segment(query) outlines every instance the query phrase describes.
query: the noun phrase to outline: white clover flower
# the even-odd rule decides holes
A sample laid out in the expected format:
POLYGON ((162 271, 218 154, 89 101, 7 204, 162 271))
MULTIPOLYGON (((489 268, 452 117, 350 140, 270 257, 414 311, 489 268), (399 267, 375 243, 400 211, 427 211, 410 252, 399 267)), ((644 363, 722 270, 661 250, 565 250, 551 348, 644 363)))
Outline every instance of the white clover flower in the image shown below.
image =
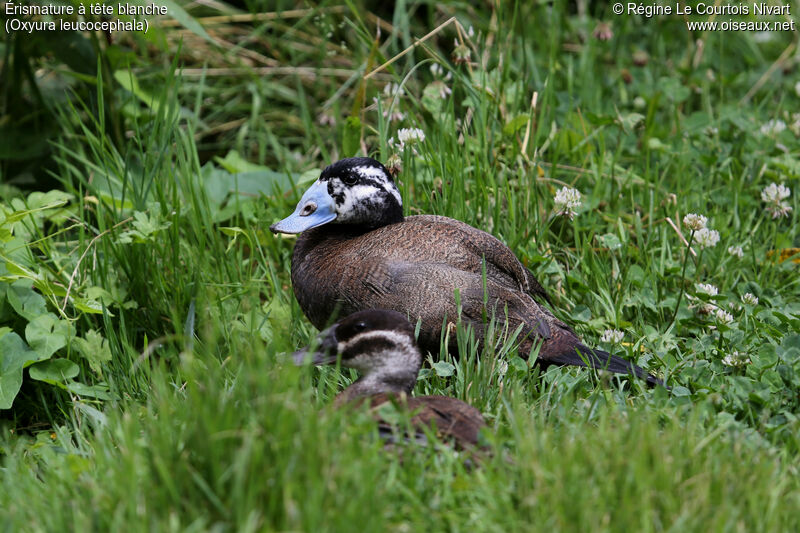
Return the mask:
POLYGON ((389 109, 390 108, 386 108, 383 112, 384 118, 388 118, 390 122, 400 122, 406 118, 406 113, 401 112, 396 110, 390 114, 389 109))
POLYGON ((454 63, 458 65, 461 64, 469 63, 471 59, 471 52, 469 48, 466 44, 460 44, 457 39, 453 42, 455 47, 452 53, 452 59, 454 63))
POLYGON ((735 351, 725 356, 722 360, 722 363, 727 366, 734 367, 741 367, 751 363, 751 361, 747 354, 739 351, 735 351))
POLYGON ((709 315, 714 313, 718 309, 717 305, 711 302, 704 302, 697 297, 691 294, 687 294, 686 296, 688 300, 693 303, 689 303, 689 309, 696 309, 696 312, 700 315, 709 315))
POLYGON ((696 241, 701 248, 709 248, 714 247, 718 243, 720 239, 719 232, 715 230, 710 230, 707 228, 702 228, 696 232, 694 237, 696 241))
POLYGON ((433 91, 439 98, 444 100, 452 93, 452 89, 446 85, 443 81, 439 80, 434 80, 429 86, 433 91))
POLYGON ((786 203, 782 203, 777 206, 769 207, 768 206, 767 211, 771 213, 773 219, 784 217, 788 217, 793 208, 786 203))
MULTIPOLYGON (((390 122, 396 122, 404 120, 407 115, 399 110, 396 105, 392 108, 392 102, 391 98, 381 102, 382 106, 382 115, 384 118, 388 118, 390 122), (393 108, 394 110, 390 112, 393 108)), ((373 96, 373 102, 377 109, 378 102, 378 98, 373 96)))
POLYGON ((430 67, 430 71, 435 78, 440 78, 445 81, 451 80, 452 76, 452 72, 450 71, 445 72, 442 66, 438 63, 433 63, 430 67))
POLYGON ((571 220, 576 214, 575 209, 581 205, 581 194, 578 190, 564 186, 556 193, 554 198, 555 206, 555 210, 557 214, 566 216, 571 220))
POLYGON ((729 246, 727 250, 729 254, 730 254, 739 258, 739 259, 743 258, 744 252, 743 254, 743 250, 741 246, 729 246))
POLYGON ((472 25, 470 25, 467 31, 467 35, 470 39, 474 37, 475 34, 474 29, 472 25))
POLYGON ((791 190, 782 184, 772 183, 761 191, 761 197, 764 202, 779 202, 789 197, 791 193, 791 190))
POLYGON ((506 375, 509 366, 507 361, 501 360, 498 364, 497 368, 497 372, 501 377, 506 375))
POLYGON ((607 41, 613 38, 613 32, 611 23, 600 21, 596 26, 592 34, 594 38, 600 41, 607 41))
POLYGON ((412 144, 418 142, 424 142, 426 137, 424 131, 418 128, 404 128, 397 131, 398 138, 400 143, 407 144, 412 144))
POLYGON ((794 86, 794 90, 797 96, 800 97, 800 81, 798 81, 794 86))
POLYGON ((616 344, 621 342, 624 337, 624 332, 619 330, 613 329, 605 329, 601 337, 601 342, 610 343, 616 344))
POLYGON ((751 293, 745 293, 741 298, 742 302, 745 304, 753 306, 757 305, 759 301, 758 297, 757 297, 751 293))
POLYGON ((698 313, 702 315, 709 315, 716 312, 719 308, 714 304, 709 302, 701 304, 698 308, 698 313))
POLYGON ((718 289, 712 284, 697 284, 696 287, 698 292, 703 293, 710 296, 716 296, 718 293, 718 289))
POLYGON ((734 319, 733 315, 721 308, 717 308, 714 313, 717 321, 722 324, 728 324, 732 323, 734 319))
POLYGON ((792 122, 789 126, 789 128, 795 136, 800 136, 800 113, 792 113, 792 122))
MULTIPOLYGON (((392 122, 403 121, 407 115, 400 111, 395 98, 398 102, 405 94, 405 91, 401 85, 391 82, 383 87, 383 96, 380 102, 382 110, 382 116, 392 122)), ((373 97, 373 101, 376 107, 379 101, 377 97, 373 97)))
POLYGON ((398 140, 396 144, 393 137, 388 140, 389 147, 390 146, 397 149, 397 151, 404 151, 407 146, 412 146, 412 150, 417 153, 413 146, 415 144, 425 142, 425 135, 424 131, 418 128, 401 128, 397 133, 398 140))
POLYGON ((777 119, 771 119, 762 125, 759 132, 763 135, 773 136, 778 134, 785 130, 787 126, 783 120, 777 119))
POLYGON ((766 211, 771 214, 772 218, 776 219, 784 216, 788 217, 792 209, 784 200, 790 196, 791 190, 782 184, 773 183, 762 190, 761 195, 762 200, 767 204, 766 211))
POLYGON ((698 214, 690 213, 683 218, 683 224, 690 229, 694 231, 697 231, 706 227, 707 221, 707 217, 698 214))
POLYGON ((319 115, 317 119, 319 124, 324 126, 328 125, 332 126, 336 124, 336 120, 334 116, 323 112, 319 115))
POLYGON ((393 82, 389 82, 386 86, 384 86, 383 92, 384 96, 389 97, 393 97, 397 96, 398 98, 405 95, 405 91, 401 85, 393 82))

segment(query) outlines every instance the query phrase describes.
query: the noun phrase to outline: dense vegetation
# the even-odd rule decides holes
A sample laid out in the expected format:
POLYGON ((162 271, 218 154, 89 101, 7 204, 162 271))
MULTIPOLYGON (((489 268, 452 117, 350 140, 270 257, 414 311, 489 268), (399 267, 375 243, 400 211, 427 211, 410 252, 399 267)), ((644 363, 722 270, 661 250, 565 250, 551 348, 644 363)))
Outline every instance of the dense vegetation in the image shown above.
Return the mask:
POLYGON ((799 530, 800 517, 800 279, 797 193, 800 175, 800 78, 795 33, 688 33, 683 18, 621 16, 579 3, 501 2, 501 6, 412 2, 372 9, 359 2, 207 4, 175 5, 144 34, 16 33, 0 41, 0 173, 0 517, 8 530, 413 530, 799 530), (270 235, 267 226, 290 213, 303 190, 330 161, 356 154, 371 155, 397 168, 406 212, 450 215, 500 237, 534 272, 553 297, 554 311, 592 344, 628 357, 667 380, 672 391, 576 368, 540 371, 521 358, 498 327, 495 344, 480 347, 459 327, 462 359, 439 353, 424 366, 415 393, 447 394, 466 400, 482 411, 492 429, 486 436, 492 450, 476 467, 445 445, 385 451, 367 414, 329 409, 330 400, 356 375, 339 369, 294 368, 281 355, 309 342, 315 332, 294 302, 289 277, 293 238, 270 235), (429 38, 403 55, 399 54, 433 30, 429 38))

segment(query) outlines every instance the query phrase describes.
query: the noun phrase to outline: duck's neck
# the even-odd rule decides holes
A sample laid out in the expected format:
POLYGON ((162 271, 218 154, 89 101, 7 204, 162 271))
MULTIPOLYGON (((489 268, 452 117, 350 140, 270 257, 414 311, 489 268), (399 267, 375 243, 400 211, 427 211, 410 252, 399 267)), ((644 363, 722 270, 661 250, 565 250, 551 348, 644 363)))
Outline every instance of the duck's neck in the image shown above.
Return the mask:
POLYGON ((378 227, 396 223, 401 222, 404 220, 402 205, 394 204, 392 206, 384 211, 380 220, 375 223, 377 224, 373 227, 378 227))
MULTIPOLYGON (((416 383, 421 363, 421 356, 416 346, 407 342, 400 342, 383 348, 381 358, 385 364, 372 368, 340 394, 340 400, 349 401, 354 399, 382 393, 399 395, 411 393, 416 383)), ((366 341, 374 343, 378 340, 387 341, 383 339, 370 339, 366 341)))
POLYGON ((411 393, 416 382, 418 372, 418 368, 412 370, 375 373, 368 374, 360 378, 347 389, 348 395, 353 398, 372 395, 380 393, 407 394, 411 393))

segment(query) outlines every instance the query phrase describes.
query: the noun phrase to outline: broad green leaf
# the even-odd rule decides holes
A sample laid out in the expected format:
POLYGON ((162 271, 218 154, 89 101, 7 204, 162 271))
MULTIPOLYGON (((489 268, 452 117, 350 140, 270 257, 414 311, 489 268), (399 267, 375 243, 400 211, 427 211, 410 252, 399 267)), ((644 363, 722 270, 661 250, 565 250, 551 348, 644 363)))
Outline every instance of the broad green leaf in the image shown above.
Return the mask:
POLYGON ((102 384, 98 384, 91 386, 78 382, 71 382, 66 385, 67 390, 77 395, 95 398, 103 400, 109 400, 113 398, 109 391, 107 386, 102 384))
POLYGON ((118 210, 126 210, 133 209, 134 205, 132 201, 128 200, 123 201, 115 196, 111 194, 107 193, 101 193, 97 195, 105 202, 109 204, 118 210))
POLYGON ((25 331, 26 338, 31 348, 41 355, 41 359, 47 359, 58 350, 66 345, 67 340, 69 333, 69 324, 65 321, 59 319, 53 314, 48 313, 31 320, 27 325, 25 331))
POLYGON ((7 299, 16 313, 24 318, 30 320, 47 313, 45 299, 39 294, 32 289, 32 282, 29 280, 19 280, 8 286, 6 293, 7 299))
POLYGON ((689 87, 678 78, 662 77, 659 82, 659 85, 663 93, 671 100, 676 103, 684 102, 691 94, 689 87))
POLYGON ((603 235, 599 235, 595 237, 601 247, 604 247, 610 250, 615 250, 620 248, 622 244, 619 238, 616 234, 608 233, 603 235))
POLYGON ((435 363, 434 362, 433 367, 438 377, 448 377, 454 375, 455 367, 451 363, 444 361, 439 361, 435 363))
MULTIPOLYGON (((94 314, 103 314, 103 305, 102 303, 92 299, 75 299, 72 303, 75 308, 80 311, 85 313, 94 314)), ((112 317, 115 315, 109 311, 105 311, 112 317)))
MULTIPOLYGON (((6 270, 9 273, 13 272, 15 276, 3 276, 11 279, 6 279, 3 281, 15 281, 20 277, 31 279, 37 279, 39 276, 33 271, 38 269, 39 265, 31 250, 28 240, 17 235, 9 239, 1 248, 6 270)), ((19 231, 20 225, 15 231, 15 233, 23 233, 19 231)))
POLYGON ((250 242, 250 240, 248 232, 238 227, 219 227, 220 231, 224 234, 233 237, 228 244, 226 248, 226 252, 229 252, 233 247, 241 234, 245 238, 250 242))
POLYGON ((77 376, 79 372, 79 367, 73 362, 62 358, 39 362, 34 364, 29 367, 29 374, 32 379, 49 382, 62 382, 77 376))
POLYGON ((89 363, 91 369, 95 372, 101 374, 101 364, 111 360, 112 356, 108 342, 101 334, 91 328, 84 336, 84 338, 77 337, 72 340, 72 344, 78 351, 89 363))
POLYGON ((71 193, 56 190, 45 192, 36 191, 30 194, 25 201, 20 198, 13 198, 10 203, 14 211, 5 215, 2 224, 7 225, 19 236, 29 239, 33 236, 31 222, 38 228, 43 228, 42 224, 45 219, 50 219, 59 222, 69 216, 69 210, 62 208, 75 197, 71 193), (15 224, 21 220, 25 220, 25 224, 15 224))
POLYGON ((162 230, 171 226, 171 222, 160 220, 160 215, 153 213, 148 214, 137 210, 133 215, 133 219, 132 225, 134 229, 123 232, 117 240, 122 243, 129 243, 133 242, 142 243, 152 240, 155 235, 162 230))
POLYGON ((28 196, 27 201, 28 208, 32 210, 39 210, 50 209, 63 206, 74 199, 74 195, 65 191, 57 190, 51 190, 46 192, 35 191, 28 196))
POLYGON ((133 72, 129 70, 119 70, 114 72, 114 78, 122 87, 130 92, 135 96, 143 103, 151 109, 157 111, 160 104, 160 99, 149 93, 140 87, 138 80, 133 72))
POLYGON ((636 127, 645 117, 641 114, 633 112, 618 116, 618 120, 620 124, 624 130, 629 131, 636 127))
POLYGON ((524 127, 527 123, 530 115, 526 113, 518 115, 512 119, 504 126, 503 130, 503 134, 507 136, 511 136, 515 134, 520 128, 524 127))
POLYGON ((519 372, 527 373, 529 369, 526 361, 518 356, 513 356, 508 362, 510 366, 519 372))
POLYGON ((213 160, 230 173, 233 174, 249 172, 256 172, 271 171, 271 169, 267 167, 250 162, 243 158, 239 152, 235 150, 230 150, 224 158, 216 157, 213 160))
POLYGON ((92 300, 96 300, 109 306, 116 301, 113 295, 108 291, 101 287, 93 286, 87 288, 85 292, 87 299, 92 300))
POLYGON ((23 368, 33 362, 40 360, 41 356, 36 352, 30 349, 21 337, 15 333, 11 332, 0 337, 0 409, 10 409, 22 383, 23 375, 23 368))
POLYGON ((237 227, 220 227, 219 230, 224 234, 229 236, 236 237, 239 235, 246 235, 246 231, 241 228, 237 227))
POLYGON ((447 100, 449 88, 442 80, 436 80, 426 86, 423 91, 422 102, 424 108, 437 118, 441 116, 447 100))

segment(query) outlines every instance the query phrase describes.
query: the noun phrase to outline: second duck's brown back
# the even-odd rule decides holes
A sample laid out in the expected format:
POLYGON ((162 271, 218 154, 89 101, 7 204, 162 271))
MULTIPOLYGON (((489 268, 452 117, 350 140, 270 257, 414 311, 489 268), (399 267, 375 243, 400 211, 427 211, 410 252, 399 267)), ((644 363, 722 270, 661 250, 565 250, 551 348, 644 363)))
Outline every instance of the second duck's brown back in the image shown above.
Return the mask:
MULTIPOLYGON (((486 425, 480 411, 468 404, 455 398, 435 395, 416 397, 386 393, 382 393, 367 397, 347 401, 346 403, 358 404, 367 400, 379 425, 379 431, 388 438, 399 429, 392 423, 382 418, 379 412, 380 406, 388 402, 392 402, 398 407, 410 413, 412 426, 420 429, 418 436, 424 437, 423 427, 435 429, 437 437, 444 441, 453 441, 462 448, 477 447, 479 443, 479 432, 486 425)), ((336 402, 342 405, 344 397, 339 397, 336 402)))

